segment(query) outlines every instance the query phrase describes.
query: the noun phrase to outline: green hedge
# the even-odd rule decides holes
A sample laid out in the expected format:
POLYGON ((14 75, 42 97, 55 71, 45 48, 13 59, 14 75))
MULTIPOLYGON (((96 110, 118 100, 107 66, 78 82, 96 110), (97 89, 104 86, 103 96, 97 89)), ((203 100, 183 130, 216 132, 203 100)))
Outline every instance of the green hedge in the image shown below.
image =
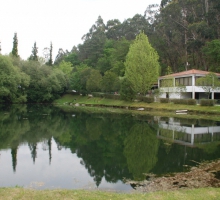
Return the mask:
POLYGON ((138 96, 136 96, 136 100, 141 101, 148 103, 153 103, 154 101, 154 97, 138 96))
POLYGON ((177 104, 192 105, 196 105, 196 100, 194 99, 172 99, 171 102, 175 103, 173 104, 177 104))
POLYGON ((102 93, 94 92, 92 93, 93 97, 105 98, 109 99, 120 100, 120 95, 116 94, 110 94, 102 93))
POLYGON ((215 104, 215 100, 209 99, 201 99, 200 101, 200 105, 203 106, 214 106, 215 104))
POLYGON ((147 103, 153 103, 154 101, 154 97, 143 97, 143 101, 147 103))
POLYGON ((167 98, 160 98, 160 103, 169 103, 169 99, 167 98))

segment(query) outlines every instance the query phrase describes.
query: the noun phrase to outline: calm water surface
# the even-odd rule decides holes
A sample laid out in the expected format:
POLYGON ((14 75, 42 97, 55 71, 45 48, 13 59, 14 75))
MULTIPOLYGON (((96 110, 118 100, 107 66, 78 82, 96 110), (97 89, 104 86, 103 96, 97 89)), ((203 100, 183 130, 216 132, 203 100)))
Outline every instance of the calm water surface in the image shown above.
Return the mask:
POLYGON ((127 114, 88 114, 80 112, 65 113, 58 109, 51 106, 34 105, 24 105, 22 106, 3 107, 0 111, 0 187, 17 186, 22 186, 26 188, 46 189, 56 188, 79 189, 98 189, 122 191, 132 191, 132 186, 123 183, 124 178, 135 180, 142 180, 146 177, 142 173, 154 173, 160 175, 166 173, 170 173, 186 171, 186 165, 193 166, 198 162, 220 158, 220 122, 201 120, 166 118, 147 116, 134 116, 127 114))

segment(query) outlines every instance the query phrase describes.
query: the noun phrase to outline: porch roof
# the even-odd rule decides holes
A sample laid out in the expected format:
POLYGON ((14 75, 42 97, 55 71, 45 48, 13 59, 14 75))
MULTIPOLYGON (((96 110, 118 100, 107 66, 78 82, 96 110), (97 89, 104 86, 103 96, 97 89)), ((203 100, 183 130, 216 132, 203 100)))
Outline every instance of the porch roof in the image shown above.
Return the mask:
MULTIPOLYGON (((194 69, 190 69, 192 70, 182 71, 184 72, 175 73, 168 75, 162 76, 159 78, 166 78, 171 76, 174 77, 181 77, 193 75, 202 75, 204 76, 210 73, 209 71, 205 71, 194 69)), ((215 72, 216 76, 220 77, 220 73, 216 73, 215 72)))

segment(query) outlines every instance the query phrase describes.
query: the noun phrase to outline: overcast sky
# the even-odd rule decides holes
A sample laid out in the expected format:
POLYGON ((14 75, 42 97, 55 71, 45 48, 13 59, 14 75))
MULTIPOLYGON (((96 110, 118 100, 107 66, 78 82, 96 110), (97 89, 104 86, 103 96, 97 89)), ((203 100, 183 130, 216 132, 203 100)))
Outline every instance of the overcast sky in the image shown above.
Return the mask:
POLYGON ((38 48, 38 55, 43 57, 43 49, 50 46, 51 41, 53 45, 53 57, 56 57, 59 47, 70 51, 74 45, 76 46, 80 43, 82 43, 81 37, 89 31, 90 27, 94 24, 100 14, 105 23, 111 19, 119 19, 122 23, 126 18, 131 18, 136 14, 143 14, 149 4, 160 4, 160 0, 0 0, 0 37, 2 52, 2 54, 9 54, 12 50, 14 33, 17 32, 18 40, 18 52, 22 59, 26 59, 30 56, 35 40, 38 48))

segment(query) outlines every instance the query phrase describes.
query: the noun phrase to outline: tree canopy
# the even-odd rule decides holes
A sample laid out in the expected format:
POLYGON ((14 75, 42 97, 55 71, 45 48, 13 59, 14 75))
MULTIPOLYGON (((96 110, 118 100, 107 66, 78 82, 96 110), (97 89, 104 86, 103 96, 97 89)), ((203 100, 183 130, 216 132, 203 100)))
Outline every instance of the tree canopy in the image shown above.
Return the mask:
POLYGON ((144 95, 150 88, 151 90, 152 85, 156 82, 159 75, 159 70, 160 66, 158 61, 159 57, 157 53, 153 47, 150 44, 146 35, 142 32, 136 38, 134 42, 130 47, 129 51, 126 58, 125 65, 125 76, 129 81, 130 82, 132 87, 135 92, 139 92, 144 95))

